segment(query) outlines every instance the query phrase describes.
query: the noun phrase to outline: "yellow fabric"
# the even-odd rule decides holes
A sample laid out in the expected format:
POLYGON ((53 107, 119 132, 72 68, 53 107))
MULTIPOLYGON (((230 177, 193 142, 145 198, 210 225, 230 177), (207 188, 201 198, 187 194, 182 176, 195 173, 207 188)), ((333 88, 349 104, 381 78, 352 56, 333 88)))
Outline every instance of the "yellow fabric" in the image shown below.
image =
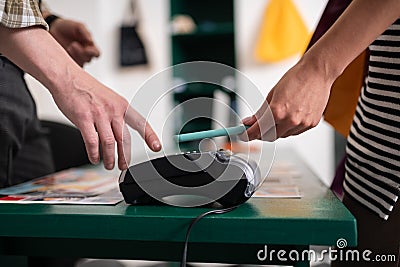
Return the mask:
POLYGON ((328 103, 324 113, 324 119, 335 128, 335 130, 345 137, 349 134, 350 129, 354 115, 363 82, 364 74, 364 69, 366 58, 366 53, 365 51, 355 59, 344 71, 342 75, 338 77, 333 85, 328 103))
POLYGON ((311 36, 302 18, 297 9, 291 0, 270 0, 265 11, 263 18, 258 41, 256 45, 255 54, 256 60, 263 62, 276 62, 285 59, 298 53, 304 53, 311 36))

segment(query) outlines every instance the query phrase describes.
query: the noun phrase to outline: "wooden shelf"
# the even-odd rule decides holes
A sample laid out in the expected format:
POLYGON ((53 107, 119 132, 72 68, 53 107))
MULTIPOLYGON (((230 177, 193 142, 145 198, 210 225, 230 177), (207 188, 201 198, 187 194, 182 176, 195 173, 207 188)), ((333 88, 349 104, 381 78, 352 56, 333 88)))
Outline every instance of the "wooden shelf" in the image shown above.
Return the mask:
POLYGON ((211 23, 208 25, 199 25, 194 32, 188 33, 174 33, 171 35, 173 38, 188 37, 190 38, 199 36, 200 37, 206 37, 224 35, 233 35, 234 33, 234 27, 233 23, 211 23))
MULTIPOLYGON (((196 25, 195 31, 188 33, 171 33, 172 65, 188 62, 197 61, 208 61, 221 63, 236 68, 235 45, 234 16, 234 0, 170 0, 170 21, 177 15, 183 15, 190 16, 196 25)), ((173 101, 176 106, 190 99, 198 97, 206 97, 213 98, 214 90, 219 90, 220 86, 197 83, 188 85, 184 91, 174 93, 173 101)), ((197 118, 188 122, 186 121, 190 114, 197 114, 196 107, 187 108, 181 118, 176 119, 182 121, 176 124, 184 127, 181 129, 175 129, 175 133, 182 132, 180 133, 207 130, 211 128, 212 106, 206 108, 209 112, 210 118, 197 118)), ((181 148, 193 150, 198 148, 198 141, 179 144, 181 148)), ((185 80, 184 73, 174 73, 174 77, 179 77, 185 80)))

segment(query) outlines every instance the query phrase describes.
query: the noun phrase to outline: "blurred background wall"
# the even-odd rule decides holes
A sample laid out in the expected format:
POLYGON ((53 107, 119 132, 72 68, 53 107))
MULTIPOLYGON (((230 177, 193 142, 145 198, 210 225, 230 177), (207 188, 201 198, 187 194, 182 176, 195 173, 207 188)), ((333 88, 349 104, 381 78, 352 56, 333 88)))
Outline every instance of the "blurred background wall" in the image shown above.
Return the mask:
MULTIPOLYGON (((118 54, 119 26, 125 21, 130 4, 128 0, 111 1, 107 0, 46 0, 48 6, 55 14, 83 22, 91 32, 95 41, 101 52, 101 57, 88 64, 85 69, 99 80, 125 97, 129 100, 146 80, 171 64, 171 47, 169 17, 169 0, 138 0, 140 11, 140 35, 144 41, 149 59, 149 65, 125 68, 119 67, 118 54)), ((261 64, 254 61, 253 51, 264 10, 269 0, 235 0, 235 22, 236 54, 238 69, 244 73, 258 86, 265 96, 287 69, 297 62, 299 55, 274 64, 261 64)), ((334 169, 334 150, 333 131, 326 123, 321 122, 317 127, 299 136, 278 140, 277 148, 288 146, 296 150, 313 170, 325 183, 329 183, 333 175, 334 169)), ((57 108, 48 91, 32 78, 27 78, 37 104, 39 117, 68 123, 68 121, 57 108)), ((326 0, 293 0, 311 32, 314 28, 326 4, 326 0)), ((160 114, 157 118, 152 118, 151 124, 157 133, 161 133, 161 128, 165 119, 164 114, 160 114)), ((173 104, 165 104, 165 110, 169 110, 173 104)), ((161 88, 154 88, 154 90, 164 90, 161 88)), ((148 101, 154 101, 149 97, 148 101)))

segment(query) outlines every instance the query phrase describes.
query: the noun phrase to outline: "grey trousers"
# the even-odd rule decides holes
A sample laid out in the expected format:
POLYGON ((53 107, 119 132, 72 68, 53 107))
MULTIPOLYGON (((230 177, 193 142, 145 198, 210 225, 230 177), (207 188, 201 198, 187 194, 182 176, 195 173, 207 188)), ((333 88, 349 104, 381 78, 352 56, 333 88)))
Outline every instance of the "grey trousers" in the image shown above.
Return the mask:
POLYGON ((0 188, 23 182, 38 177, 48 174, 54 171, 53 162, 49 143, 37 117, 35 103, 24 80, 24 72, 3 56, 0 56, 0 188))
MULTIPOLYGON (((44 131, 41 127, 40 122, 37 117, 36 106, 24 79, 24 72, 7 59, 0 55, 0 188, 16 184, 54 172, 54 165, 49 142, 44 131)), ((70 258, 28 257, 28 266, 31 267, 70 267, 74 266, 78 259, 70 258)))

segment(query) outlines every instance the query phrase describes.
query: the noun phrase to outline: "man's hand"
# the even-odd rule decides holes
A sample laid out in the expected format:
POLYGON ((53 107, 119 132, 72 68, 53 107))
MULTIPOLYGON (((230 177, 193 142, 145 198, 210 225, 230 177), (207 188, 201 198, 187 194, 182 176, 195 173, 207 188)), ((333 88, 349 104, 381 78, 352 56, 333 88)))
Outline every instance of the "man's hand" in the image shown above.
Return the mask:
POLYGON ((158 151, 161 149, 161 143, 151 127, 141 115, 129 105, 125 99, 90 76, 77 73, 78 80, 74 79, 75 74, 67 78, 71 83, 64 86, 72 90, 61 90, 53 93, 53 97, 57 105, 60 109, 81 131, 91 163, 98 163, 100 158, 99 149, 99 141, 101 146, 105 169, 113 169, 115 162, 115 144, 117 144, 118 160, 118 167, 122 170, 127 168, 130 160, 130 137, 127 131, 125 123, 137 131, 143 138, 151 150, 158 151))
POLYGON ((103 151, 104 166, 108 169, 113 169, 115 162, 115 144, 117 144, 118 156, 118 167, 123 170, 128 167, 131 146, 125 123, 138 131, 152 151, 157 151, 161 150, 161 144, 157 136, 143 117, 131 107, 125 99, 101 83, 77 65, 60 45, 44 29, 37 27, 14 29, 6 28, 0 25, 0 40, 7 40, 7 42, 0 42, 0 53, 5 55, 16 64, 29 73, 47 87, 60 110, 79 128, 82 134, 90 161, 96 164, 99 160, 99 142, 103 151))
POLYGON ((94 57, 98 57, 100 54, 99 50, 96 46, 93 41, 90 33, 86 27, 81 23, 74 21, 66 19, 61 18, 57 18, 51 25, 50 29, 50 33, 75 61, 79 65, 82 67, 86 63, 90 62, 94 57))

